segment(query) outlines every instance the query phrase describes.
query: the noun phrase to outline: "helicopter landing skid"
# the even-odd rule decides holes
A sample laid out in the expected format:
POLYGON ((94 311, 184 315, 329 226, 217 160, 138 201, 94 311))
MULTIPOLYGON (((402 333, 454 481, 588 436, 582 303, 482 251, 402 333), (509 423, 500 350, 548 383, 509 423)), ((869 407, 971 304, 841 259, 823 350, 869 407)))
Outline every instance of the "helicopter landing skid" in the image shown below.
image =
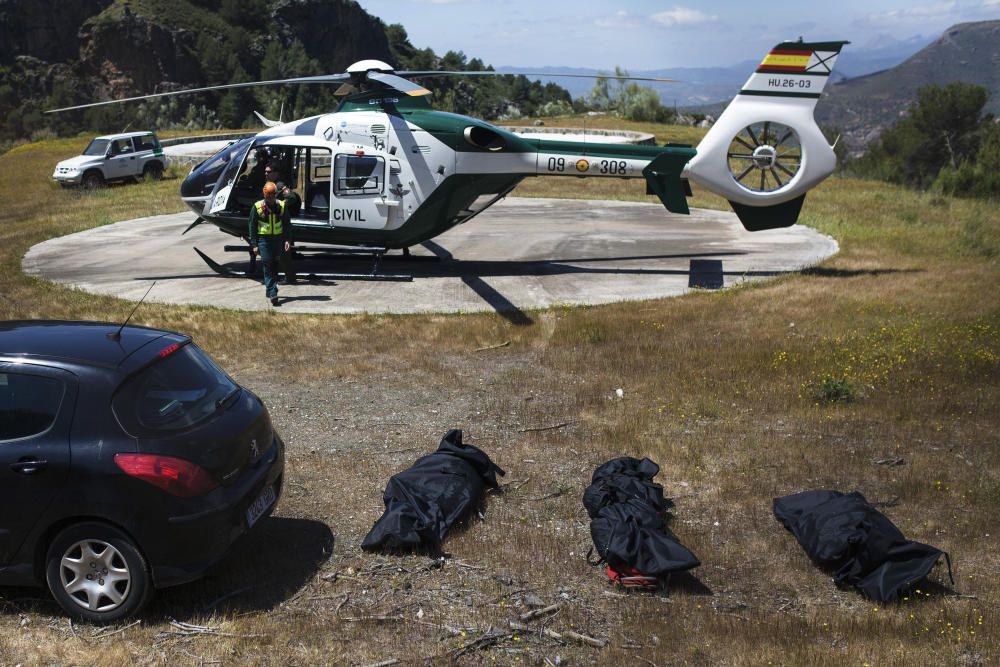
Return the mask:
MULTIPOLYGON (((409 248, 403 248, 402 254, 389 254, 387 249, 379 247, 355 246, 319 246, 297 245, 292 247, 293 256, 304 259, 321 258, 333 258, 360 255, 381 255, 382 260, 410 261, 415 262, 425 261, 434 262, 440 262, 441 258, 435 255, 414 255, 410 253, 409 248)), ((242 245, 224 245, 224 252, 247 252, 249 247, 242 245)))
MULTIPOLYGON (((413 276, 408 274, 379 274, 378 270, 384 249, 379 252, 374 252, 374 260, 371 272, 362 274, 304 271, 297 271, 295 275, 302 278, 312 279, 352 280, 367 281, 408 282, 413 281, 413 276)), ((251 278, 253 274, 253 255, 251 255, 251 270, 247 272, 234 270, 217 263, 195 246, 195 251, 212 270, 225 277, 251 278)), ((235 248, 242 251, 249 250, 244 246, 227 246, 226 249, 235 248)))

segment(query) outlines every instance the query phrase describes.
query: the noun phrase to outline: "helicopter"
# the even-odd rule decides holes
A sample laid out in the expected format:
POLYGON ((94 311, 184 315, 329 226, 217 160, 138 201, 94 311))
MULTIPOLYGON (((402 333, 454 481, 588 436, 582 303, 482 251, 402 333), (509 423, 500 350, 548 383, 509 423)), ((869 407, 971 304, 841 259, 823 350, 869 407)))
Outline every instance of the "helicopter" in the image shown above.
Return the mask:
MULTIPOLYGON (((409 80, 427 77, 496 75, 492 72, 395 71, 387 62, 366 59, 352 64, 345 73, 196 88, 52 110, 59 111, 173 95, 259 85, 340 83, 341 102, 333 112, 284 123, 264 120, 267 127, 257 135, 234 142, 192 169, 179 188, 182 200, 198 217, 184 232, 205 222, 246 241, 249 208, 261 195, 251 176, 256 156, 264 153, 283 181, 300 195, 301 207, 290 220, 295 243, 316 243, 323 247, 296 245, 297 251, 372 253, 376 262, 368 274, 312 274, 338 278, 405 280, 406 276, 378 274, 379 261, 389 249, 399 249, 409 258, 409 249, 470 220, 509 194, 526 176, 645 179, 647 194, 656 196, 670 213, 687 214, 691 181, 727 199, 746 230, 757 231, 791 226, 797 221, 806 193, 833 172, 837 159, 812 114, 846 41, 805 42, 800 39, 775 45, 697 146, 679 144, 651 146, 527 138, 479 119, 432 109, 429 89, 409 80)), ((226 275, 238 274, 194 248, 213 270, 226 275)), ((226 250, 249 250, 244 246, 226 246, 226 250)))

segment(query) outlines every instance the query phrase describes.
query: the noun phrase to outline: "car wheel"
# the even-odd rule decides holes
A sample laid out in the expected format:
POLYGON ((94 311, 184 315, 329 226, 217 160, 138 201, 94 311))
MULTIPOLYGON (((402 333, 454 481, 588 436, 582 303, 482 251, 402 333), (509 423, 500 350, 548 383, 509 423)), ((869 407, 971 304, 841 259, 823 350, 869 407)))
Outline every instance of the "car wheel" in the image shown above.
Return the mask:
POLYGON ((146 561, 132 540, 121 531, 109 525, 96 522, 86 522, 69 526, 58 534, 49 546, 46 561, 46 578, 50 591, 63 610, 72 616, 94 623, 109 623, 138 612, 148 601, 152 594, 151 576, 146 561))
POLYGON ((86 189, 94 189, 102 187, 104 184, 104 177, 97 171, 87 171, 82 178, 81 183, 86 189))
POLYGON ((146 180, 158 180, 162 179, 163 173, 163 166, 158 162, 151 162, 146 165, 143 170, 143 175, 146 180))

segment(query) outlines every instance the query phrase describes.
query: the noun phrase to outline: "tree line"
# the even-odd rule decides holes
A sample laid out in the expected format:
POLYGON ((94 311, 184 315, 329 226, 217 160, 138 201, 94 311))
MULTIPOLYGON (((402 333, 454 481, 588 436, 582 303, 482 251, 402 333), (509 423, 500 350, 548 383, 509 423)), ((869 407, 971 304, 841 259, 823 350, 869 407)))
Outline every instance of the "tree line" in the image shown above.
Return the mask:
POLYGON ((862 157, 847 162, 844 171, 852 175, 883 180, 914 188, 965 197, 1000 198, 1000 122, 984 110, 990 92, 985 87, 962 82, 954 82, 944 86, 932 85, 919 89, 906 117, 884 132, 862 157))

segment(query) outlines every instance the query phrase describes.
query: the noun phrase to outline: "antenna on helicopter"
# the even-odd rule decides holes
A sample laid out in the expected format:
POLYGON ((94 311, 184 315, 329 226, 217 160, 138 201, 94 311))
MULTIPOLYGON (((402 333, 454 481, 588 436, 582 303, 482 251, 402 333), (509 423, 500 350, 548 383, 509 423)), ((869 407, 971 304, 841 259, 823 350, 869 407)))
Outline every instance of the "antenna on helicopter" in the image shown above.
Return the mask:
POLYGON ((154 280, 143 296, 133 308, 126 319, 115 332, 106 334, 108 338, 116 341, 120 340, 122 331, 136 311, 138 307, 142 304, 148 294, 155 285, 157 281, 154 280))

